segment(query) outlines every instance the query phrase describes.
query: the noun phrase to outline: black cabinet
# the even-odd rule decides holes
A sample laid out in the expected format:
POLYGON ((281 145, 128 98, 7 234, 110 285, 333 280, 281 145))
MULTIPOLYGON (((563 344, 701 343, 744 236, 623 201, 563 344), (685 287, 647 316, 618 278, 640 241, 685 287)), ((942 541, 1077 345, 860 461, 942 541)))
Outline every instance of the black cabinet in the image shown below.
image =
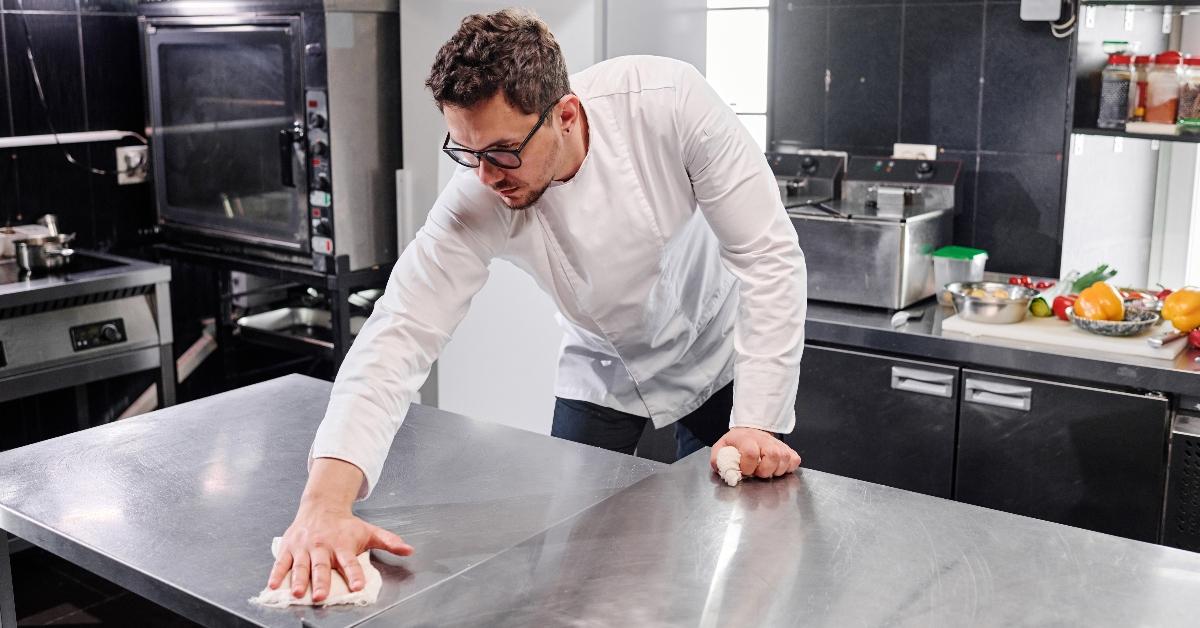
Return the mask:
POLYGON ((940 497, 951 497, 952 489, 959 372, 957 368, 809 345, 805 350, 796 404, 796 429, 784 438, 801 456, 804 467, 940 497))
POLYGON ((1167 400, 1158 396, 1138 395, 963 369, 955 500, 1149 542, 1156 542, 1162 512, 1169 410, 1167 400))

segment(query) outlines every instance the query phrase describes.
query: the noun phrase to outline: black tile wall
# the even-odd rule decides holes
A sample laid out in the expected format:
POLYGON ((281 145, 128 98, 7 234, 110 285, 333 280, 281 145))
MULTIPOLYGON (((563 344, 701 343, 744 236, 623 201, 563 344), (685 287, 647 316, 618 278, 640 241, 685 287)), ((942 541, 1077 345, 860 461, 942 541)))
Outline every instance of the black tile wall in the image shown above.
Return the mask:
POLYGON ((899 140, 903 142, 933 143, 951 150, 973 150, 977 146, 980 96, 981 43, 983 36, 983 5, 947 6, 910 6, 906 11, 905 19, 900 128, 899 140))
POLYGON ((78 21, 78 16, 67 14, 9 13, 4 16, 4 33, 9 75, 9 100, 12 106, 13 134, 18 135, 50 133, 46 111, 41 105, 26 54, 27 41, 25 28, 27 24, 38 73, 49 110, 49 119, 58 133, 86 131, 78 21))
MULTIPOLYGON (((26 56, 26 23, 33 42, 33 51, 54 129, 60 132, 112 130, 142 131, 144 127, 144 98, 141 80, 141 63, 134 0, 24 0, 25 13, 9 10, 16 7, 16 0, 3 0, 6 11, 1 13, 4 53, 4 97, 0 99, 0 135, 48 134, 47 115, 39 99, 26 56)), ((76 233, 79 247, 106 250, 137 245, 155 220, 149 185, 117 186, 115 175, 95 175, 89 169, 114 170, 116 142, 100 143, 14 149, 0 153, 0 222, 31 222, 44 213, 57 213, 63 229, 76 233), (70 163, 63 152, 69 153, 77 163, 70 163)))
POLYGON ((769 141, 869 155, 889 154, 894 142, 937 144, 946 158, 963 161, 955 223, 955 242, 989 250, 989 270, 1056 276, 1060 259, 1064 162, 1071 95, 1073 41, 1054 39, 1045 24, 1021 22, 1017 0, 793 0, 772 3, 772 72, 769 141))
POLYGON ((1054 153, 1063 150, 1071 67, 1071 41, 1051 37, 1044 23, 1021 22, 1019 18, 1019 5, 988 5, 987 10, 987 26, 984 76, 983 119, 981 149, 996 151, 1054 153))
POLYGON ((830 77, 827 116, 827 143, 831 145, 865 145, 878 142, 879 138, 895 138, 898 133, 902 6, 845 7, 840 5, 829 10, 829 40, 838 44, 829 47, 829 63, 830 77))
POLYGON ((1061 249, 1061 221, 1058 217, 1062 201, 1062 157, 1054 154, 986 154, 981 156, 975 222, 974 242, 989 253, 989 267, 1007 268, 1016 271, 1027 268, 1057 272, 1061 249))
POLYGON ((772 69, 775 105, 770 113, 776 134, 809 148, 825 147, 825 107, 826 103, 825 76, 828 65, 828 47, 823 43, 827 40, 829 13, 825 8, 805 7, 794 7, 790 10, 775 12, 772 18, 773 40, 781 54, 786 54, 789 63, 775 65, 772 69))

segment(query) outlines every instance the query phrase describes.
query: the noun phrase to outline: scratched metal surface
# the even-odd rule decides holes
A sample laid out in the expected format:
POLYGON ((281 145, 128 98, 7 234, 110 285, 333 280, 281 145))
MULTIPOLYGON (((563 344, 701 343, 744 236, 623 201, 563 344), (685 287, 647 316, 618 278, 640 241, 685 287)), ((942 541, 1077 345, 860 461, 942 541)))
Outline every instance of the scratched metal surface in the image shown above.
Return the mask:
POLYGON ((539 532, 665 466, 656 463, 415 405, 393 444, 383 476, 372 498, 356 506, 364 518, 402 534, 417 550, 413 557, 391 561, 376 555, 384 581, 379 603, 370 607, 272 610, 251 605, 247 600, 262 588, 271 564, 270 541, 291 522, 306 475, 307 452, 328 400, 330 383, 300 376, 287 377, 10 451, 0 453, 0 526, 205 625, 350 626, 539 532))
POLYGON ((709 470, 706 449, 467 571, 365 623, 369 626, 784 626, 1172 626, 1196 626, 1200 613, 1200 554, 1138 542, 1003 513, 808 470, 771 482, 751 481, 736 488, 725 487, 709 470))

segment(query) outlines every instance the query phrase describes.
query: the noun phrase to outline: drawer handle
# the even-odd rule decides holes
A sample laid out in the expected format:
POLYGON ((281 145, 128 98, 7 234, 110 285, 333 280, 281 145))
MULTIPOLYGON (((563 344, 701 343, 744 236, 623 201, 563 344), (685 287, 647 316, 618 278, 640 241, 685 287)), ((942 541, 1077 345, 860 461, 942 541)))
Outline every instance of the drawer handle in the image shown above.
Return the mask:
POLYGON ((965 383, 965 398, 967 402, 1028 412, 1031 408, 1032 388, 1024 386, 1018 386, 968 378, 965 383))
POLYGON ((892 389, 938 397, 953 398, 953 385, 955 376, 951 374, 893 366, 891 372, 891 385, 892 389))

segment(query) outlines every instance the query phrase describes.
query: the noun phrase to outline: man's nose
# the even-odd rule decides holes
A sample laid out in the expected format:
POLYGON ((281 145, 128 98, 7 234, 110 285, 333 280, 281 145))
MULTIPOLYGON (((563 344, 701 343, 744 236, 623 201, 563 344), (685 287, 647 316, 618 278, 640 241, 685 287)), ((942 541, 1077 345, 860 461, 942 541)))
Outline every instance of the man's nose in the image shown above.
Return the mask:
POLYGON ((492 164, 486 159, 481 159, 479 167, 477 168, 479 177, 481 182, 490 187, 504 178, 504 174, 501 169, 492 164))

